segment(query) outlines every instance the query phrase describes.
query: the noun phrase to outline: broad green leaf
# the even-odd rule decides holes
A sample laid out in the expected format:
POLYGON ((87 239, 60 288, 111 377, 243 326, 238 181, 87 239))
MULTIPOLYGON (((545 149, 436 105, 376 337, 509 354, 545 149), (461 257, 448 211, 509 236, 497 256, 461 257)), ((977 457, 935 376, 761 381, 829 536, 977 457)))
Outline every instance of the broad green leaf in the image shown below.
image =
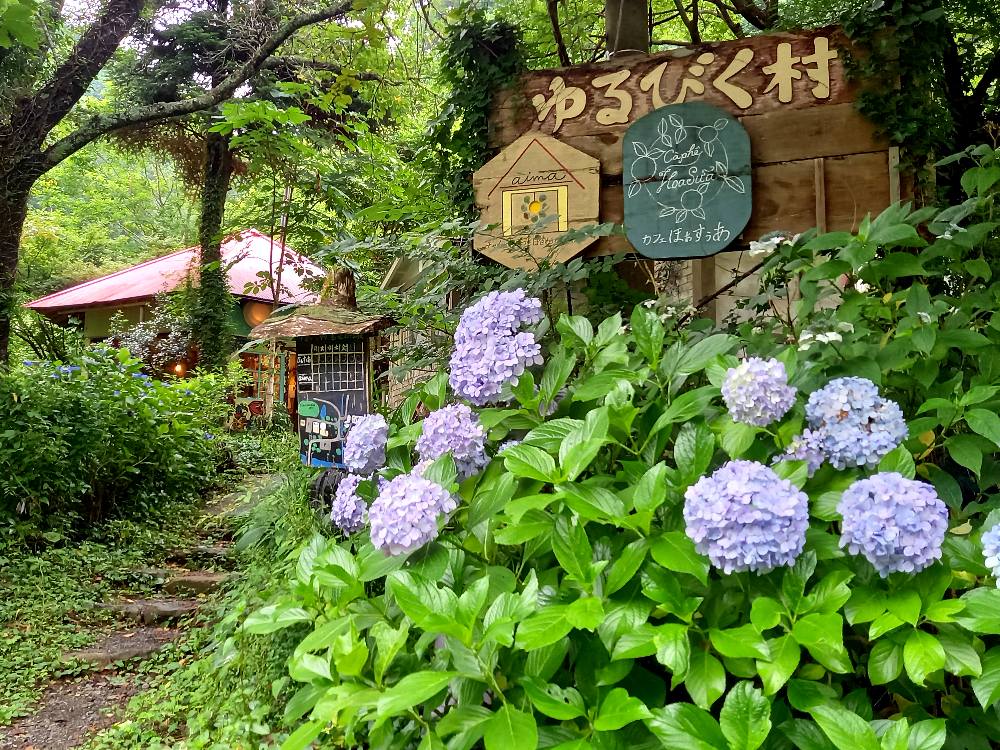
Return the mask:
POLYGON ((243 629, 250 633, 259 634, 272 633, 298 623, 312 621, 312 615, 305 609, 287 604, 282 604, 269 605, 255 611, 248 616, 243 625, 243 629))
POLYGON ((600 599, 589 596, 584 596, 567 605, 565 612, 566 621, 575 628, 594 631, 606 616, 600 599))
POLYGON ((383 693, 376 703, 376 727, 384 721, 432 698, 444 689, 457 674, 450 672, 443 672, 426 670, 409 674, 383 693))
POLYGON ((686 688, 693 701, 700 707, 709 709, 725 691, 726 683, 726 673, 721 663, 713 656, 703 649, 696 649, 690 659, 690 664, 684 682, 686 688))
POLYGON ((388 580, 388 587, 401 610, 418 626, 426 631, 454 635, 460 638, 465 637, 465 631, 456 620, 457 615, 458 599, 450 588, 441 588, 417 575, 406 571, 396 571, 388 580))
POLYGON ((634 659, 655 654, 657 649, 654 639, 658 629, 648 623, 644 623, 635 630, 623 633, 615 645, 613 651, 612 660, 634 659))
POLYGON ((677 374, 689 374, 697 372, 703 369, 716 357, 731 350, 740 341, 736 337, 726 334, 715 334, 702 339, 684 351, 676 368, 677 374))
POLYGON ((534 715, 515 709, 510 703, 506 703, 496 712, 491 720, 485 725, 484 742, 486 750, 536 750, 538 743, 538 730, 534 715))
POLYGON ((771 656, 765 641, 754 625, 750 624, 739 627, 723 630, 713 628, 708 631, 713 647, 724 656, 734 658, 752 658, 766 660, 770 660, 771 656))
POLYGON ((603 589, 605 597, 609 596, 622 588, 632 580, 645 560, 648 550, 648 541, 644 539, 639 539, 630 543, 622 550, 609 568, 603 589))
POLYGON ((764 631, 777 626, 780 622, 784 609, 778 601, 772 598, 764 596, 757 596, 753 601, 751 606, 750 619, 754 626, 760 631, 764 631))
POLYGON ((918 685, 923 685, 927 677, 932 673, 945 668, 945 655, 944 650, 939 641, 932 634, 919 630, 913 630, 908 637, 903 648, 903 661, 908 675, 912 681, 918 685))
POLYGON ((796 621, 792 633, 798 643, 807 649, 814 659, 831 671, 842 673, 850 672, 852 668, 843 640, 843 621, 841 615, 834 613, 818 613, 807 615, 796 621))
POLYGON ((995 647, 986 652, 982 659, 982 675, 972 679, 971 683, 974 692, 982 707, 986 709, 1000 701, 1000 647, 995 647))
POLYGON ((669 570, 691 574, 704 584, 707 584, 709 565, 708 560, 696 551, 694 544, 683 531, 663 532, 659 537, 653 539, 651 553, 654 560, 661 565, 669 570))
POLYGON ((991 441, 996 445, 1000 446, 1000 417, 995 412, 984 409, 971 409, 965 413, 965 420, 969 427, 976 433, 985 437, 991 441))
POLYGON ((586 709, 582 696, 574 687, 562 688, 534 678, 526 677, 519 681, 529 699, 538 711, 550 717, 560 721, 574 719, 585 715, 586 709))
POLYGON ((910 727, 910 734, 908 746, 908 750, 939 750, 947 740, 947 731, 945 719, 929 719, 914 723, 910 727))
POLYGON ((393 629, 386 621, 379 621, 369 630, 376 644, 376 654, 373 667, 373 672, 377 683, 381 685, 386 671, 407 640, 409 629, 405 621, 401 623, 398 629, 393 629))
POLYGON ((1000 589, 983 587, 970 590, 960 598, 965 603, 965 609, 955 617, 956 621, 964 627, 973 632, 983 634, 1000 635, 1000 589))
POLYGON ((653 367, 657 365, 662 354, 665 334, 665 330, 656 312, 642 305, 635 305, 630 321, 633 336, 636 342, 638 350, 653 367))
POLYGON ((665 464, 661 462, 648 469, 636 485, 633 493, 632 502, 637 511, 653 511, 662 505, 666 498, 667 488, 666 484, 667 468, 665 464))
POLYGON ((614 688, 607 695, 601 705, 593 725, 597 731, 615 731, 635 721, 651 718, 652 714, 644 703, 637 698, 630 696, 624 688, 614 688))
POLYGON ((505 472, 489 482, 486 487, 479 486, 469 505, 468 526, 475 526, 484 521, 492 518, 506 507, 513 497, 517 486, 517 481, 513 474, 505 472))
POLYGON ((915 591, 911 589, 903 589, 893 593, 887 600, 886 604, 888 611, 893 614, 901 620, 912 625, 916 625, 920 615, 921 605, 921 600, 919 594, 915 591))
POLYGON ((593 551, 585 529, 580 519, 572 519, 566 516, 559 516, 556 520, 551 539, 552 548, 557 560, 567 574, 582 584, 588 585, 592 582, 591 566, 593 551))
POLYGON ((657 660, 669 669, 675 677, 683 677, 689 669, 691 653, 690 642, 687 626, 675 623, 666 623, 655 628, 656 632, 653 638, 657 660))
POLYGON ((664 748, 674 748, 686 750, 727 750, 727 741, 716 721, 707 711, 687 703, 671 703, 663 708, 652 711, 652 718, 647 720, 646 724, 651 733, 659 740, 664 748))
POLYGON ((938 629, 938 639, 945 652, 945 669, 954 675, 977 677, 982 674, 982 664, 980 655, 972 643, 974 637, 965 630, 954 626, 942 625, 938 629))
POLYGON ((739 458, 753 445, 757 434, 757 427, 729 420, 723 423, 720 437, 723 450, 732 458, 739 458))
POLYGON ((723 733, 728 741, 730 750, 756 750, 763 744, 771 730, 771 706, 760 690, 753 687, 752 683, 743 681, 737 684, 729 693, 720 712, 719 722, 723 733))
POLYGON ((763 683, 766 695, 772 695, 782 688, 792 675, 799 664, 801 656, 801 651, 799 646, 792 636, 785 635, 767 642, 771 656, 770 661, 758 660, 756 666, 763 683))
POLYGON ((305 750, 312 746, 313 741, 317 739, 322 732, 325 726, 323 722, 315 721, 310 721, 298 727, 282 744, 280 750, 305 750))
POLYGON ((881 750, 881 745, 872 728, 866 721, 854 713, 834 704, 821 704, 810 709, 810 713, 826 735, 839 750, 881 750))
POLYGON ((524 443, 509 448, 503 452, 504 463, 507 469, 516 476, 525 477, 545 482, 551 482, 556 481, 557 477, 555 462, 549 454, 536 447, 524 443))
POLYGON ((516 640, 518 647, 529 652, 554 643, 571 631, 573 626, 566 619, 566 605, 548 605, 518 625, 516 640))
POLYGON ((881 685, 893 681, 901 674, 903 666, 903 646, 891 639, 878 640, 872 647, 869 656, 868 667, 869 679, 873 685, 881 685))

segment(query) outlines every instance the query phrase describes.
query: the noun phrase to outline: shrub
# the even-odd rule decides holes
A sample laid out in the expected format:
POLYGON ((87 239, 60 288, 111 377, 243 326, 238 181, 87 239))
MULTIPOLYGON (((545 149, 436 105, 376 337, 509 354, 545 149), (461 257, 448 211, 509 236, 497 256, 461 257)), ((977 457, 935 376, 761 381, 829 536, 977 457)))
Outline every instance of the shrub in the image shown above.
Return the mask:
MULTIPOLYGON (((299 724, 284 747, 302 748, 321 736, 331 747, 528 749, 642 748, 856 750, 990 748, 1000 732, 1000 596, 980 538, 1000 520, 996 455, 1000 439, 1000 329, 995 312, 1000 291, 985 253, 995 225, 980 218, 1000 168, 971 179, 969 205, 939 212, 896 206, 851 234, 810 235, 776 245, 764 275, 768 290, 756 301, 783 314, 713 333, 702 323, 667 331, 654 310, 636 306, 627 328, 619 314, 594 327, 584 317, 561 317, 541 368, 505 383, 499 405, 473 408, 462 431, 483 430, 486 462, 458 471, 451 451, 414 465, 423 426, 450 401, 444 372, 405 402, 392 421, 380 480, 352 483, 351 491, 393 519, 394 555, 381 554, 367 529, 333 539, 317 534, 302 550, 287 594, 248 617, 243 629, 260 634, 306 624, 312 627, 288 660, 288 675, 302 686, 288 704, 286 718, 299 724), (419 402, 432 411, 425 422, 411 423, 419 402), (768 361, 742 370, 738 353, 768 361), (416 478, 452 495, 434 498, 416 478), (782 296, 792 280, 801 296, 782 296)), ((997 564, 993 532, 986 553, 997 564)))
POLYGON ((222 381, 214 375, 164 383, 141 372, 141 364, 126 352, 98 348, 86 351, 80 358, 67 363, 28 363, 0 376, 0 491, 0 518, 29 531, 32 526, 66 529, 113 512, 152 506, 163 500, 185 496, 200 489, 212 475, 218 459, 214 435, 227 412, 222 381))

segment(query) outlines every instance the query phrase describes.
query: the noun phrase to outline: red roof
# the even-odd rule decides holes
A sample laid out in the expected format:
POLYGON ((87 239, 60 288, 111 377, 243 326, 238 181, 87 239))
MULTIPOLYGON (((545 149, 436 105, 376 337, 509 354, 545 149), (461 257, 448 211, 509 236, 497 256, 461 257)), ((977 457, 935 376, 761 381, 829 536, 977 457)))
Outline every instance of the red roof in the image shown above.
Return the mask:
MULTIPOLYGON (((139 302, 153 298, 156 294, 176 290, 197 269, 199 246, 193 246, 51 294, 28 303, 28 307, 42 311, 69 311, 92 307, 139 302)), ((276 274, 281 254, 279 244, 263 233, 250 229, 225 238, 221 248, 223 263, 227 270, 230 290, 235 296, 273 303, 270 288, 260 274, 276 274)), ((302 288, 302 281, 326 275, 323 268, 286 246, 281 281, 281 303, 314 303, 319 296, 302 288)))

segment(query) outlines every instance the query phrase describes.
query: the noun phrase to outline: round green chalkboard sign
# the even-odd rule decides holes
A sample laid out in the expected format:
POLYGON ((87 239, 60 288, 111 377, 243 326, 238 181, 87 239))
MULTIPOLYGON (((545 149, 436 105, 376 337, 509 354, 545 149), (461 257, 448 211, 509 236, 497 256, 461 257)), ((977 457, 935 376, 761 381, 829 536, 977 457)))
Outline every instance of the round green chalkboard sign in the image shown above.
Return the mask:
POLYGON ((623 141, 624 221, 627 238, 640 254, 656 259, 703 257, 720 252, 732 243, 747 225, 752 209, 749 136, 738 121, 719 108, 699 101, 662 107, 639 119, 629 127, 623 141))

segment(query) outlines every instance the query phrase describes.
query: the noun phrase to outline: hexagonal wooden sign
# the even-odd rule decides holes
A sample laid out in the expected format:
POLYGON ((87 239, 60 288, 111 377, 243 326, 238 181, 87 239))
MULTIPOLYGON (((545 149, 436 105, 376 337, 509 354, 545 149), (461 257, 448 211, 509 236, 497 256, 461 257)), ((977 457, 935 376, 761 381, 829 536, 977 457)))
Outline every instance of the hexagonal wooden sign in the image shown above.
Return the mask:
POLYGON ((474 246, 481 253, 511 268, 535 268, 538 261, 566 262, 598 238, 583 238, 556 245, 558 238, 569 230, 598 223, 600 203, 600 165, 598 160, 547 135, 530 131, 515 141, 475 173, 473 181, 476 202, 481 214, 481 226, 475 237, 474 246))

